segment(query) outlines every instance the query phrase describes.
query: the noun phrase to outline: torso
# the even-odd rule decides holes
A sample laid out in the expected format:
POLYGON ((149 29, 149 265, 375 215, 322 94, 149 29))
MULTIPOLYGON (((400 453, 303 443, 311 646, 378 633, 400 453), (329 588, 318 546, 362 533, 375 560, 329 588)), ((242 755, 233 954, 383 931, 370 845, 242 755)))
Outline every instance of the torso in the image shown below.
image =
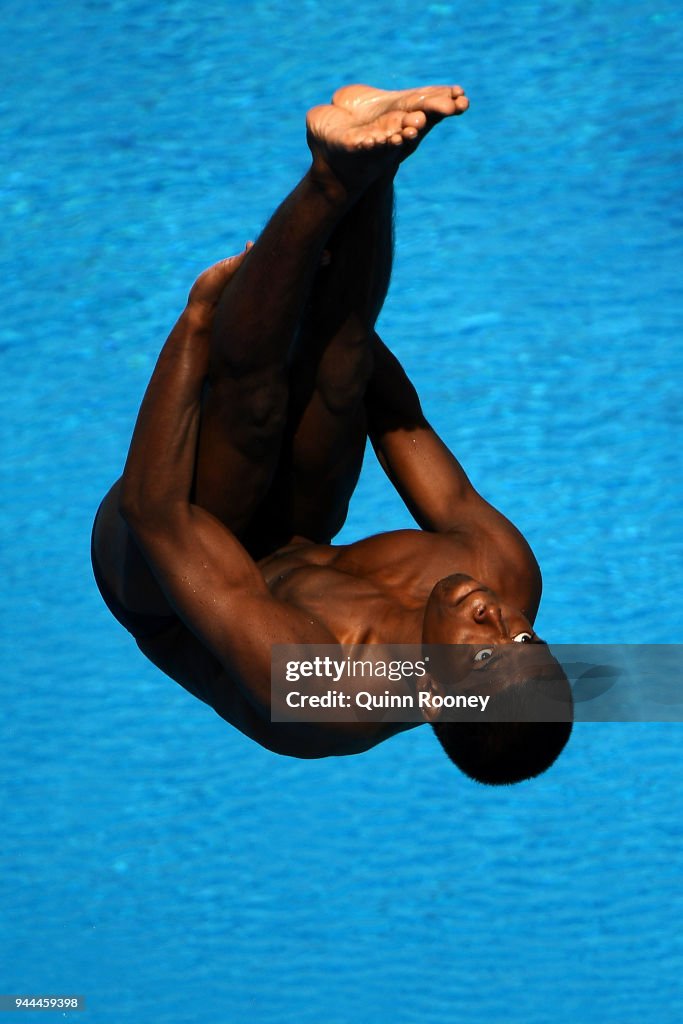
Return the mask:
MULTIPOLYGON (((469 539, 459 534, 435 534, 417 530, 403 530, 374 536, 347 546, 317 545, 301 540, 261 560, 259 566, 273 596, 308 612, 324 625, 339 643, 419 642, 422 633, 406 625, 412 616, 400 616, 401 636, 393 635, 397 607, 408 613, 422 609, 436 581, 457 571, 480 578, 503 596, 511 588, 516 591, 516 573, 506 582, 505 565, 487 566, 489 579, 483 579, 481 556, 469 539)), ((515 604, 520 598, 516 592, 509 597, 515 604)))
POLYGON ((347 546, 315 545, 302 541, 270 556, 259 563, 268 587, 275 598, 306 612, 323 625, 337 642, 346 644, 378 642, 382 638, 378 633, 378 622, 382 621, 387 608, 395 605, 397 597, 388 590, 381 574, 372 571, 373 566, 357 556, 357 544, 347 546))
MULTIPOLYGON (((321 545, 299 538, 257 563, 274 598, 308 613, 339 643, 350 645, 380 643, 420 643, 422 610, 436 581, 459 571, 481 580, 521 608, 515 563, 498 562, 485 545, 483 553, 468 537, 457 534, 435 534, 417 530, 404 530, 375 536, 346 546, 321 545)), ((262 719, 226 677, 219 663, 180 622, 175 630, 158 640, 139 642, 140 648, 156 665, 200 699, 212 705, 219 714, 252 739, 275 752, 303 758, 358 753, 413 725, 389 722, 346 732, 342 726, 328 732, 312 725, 282 725, 262 719), (217 692, 226 696, 216 700, 217 692)))

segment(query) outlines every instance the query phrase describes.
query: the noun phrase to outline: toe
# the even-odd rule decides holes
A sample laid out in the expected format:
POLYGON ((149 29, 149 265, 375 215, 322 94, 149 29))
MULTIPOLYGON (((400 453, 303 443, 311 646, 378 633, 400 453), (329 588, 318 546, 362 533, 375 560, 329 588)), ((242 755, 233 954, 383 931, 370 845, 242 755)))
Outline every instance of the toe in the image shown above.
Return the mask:
POLYGON ((420 130, 426 125, 426 114, 421 110, 406 113, 402 120, 402 127, 409 127, 420 130))

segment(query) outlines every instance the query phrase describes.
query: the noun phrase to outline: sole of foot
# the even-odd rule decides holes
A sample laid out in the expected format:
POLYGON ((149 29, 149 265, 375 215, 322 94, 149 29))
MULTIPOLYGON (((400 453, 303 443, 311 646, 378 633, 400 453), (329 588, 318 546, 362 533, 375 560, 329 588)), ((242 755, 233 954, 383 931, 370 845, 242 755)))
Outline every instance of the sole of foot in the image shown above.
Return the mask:
POLYGON ((419 89, 396 91, 379 90, 360 85, 351 85, 338 90, 334 95, 332 104, 318 106, 309 111, 307 118, 308 142, 315 160, 322 161, 346 186, 363 187, 376 176, 396 170, 400 162, 413 152, 425 134, 442 119, 464 113, 470 103, 459 86, 435 86, 419 89))

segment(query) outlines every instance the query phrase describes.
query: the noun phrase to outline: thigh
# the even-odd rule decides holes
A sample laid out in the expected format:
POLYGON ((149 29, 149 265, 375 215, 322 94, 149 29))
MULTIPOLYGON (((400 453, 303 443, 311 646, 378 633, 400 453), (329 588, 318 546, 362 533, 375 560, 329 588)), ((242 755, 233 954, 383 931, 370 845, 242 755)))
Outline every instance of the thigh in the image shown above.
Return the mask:
POLYGON ((365 328, 354 318, 350 318, 322 348, 313 335, 303 335, 290 371, 290 403, 283 443, 273 481, 253 520, 253 547, 259 538, 268 538, 275 547, 298 535, 319 543, 328 543, 342 527, 361 470, 367 435, 364 399, 373 364, 372 343, 365 328))
POLYGON ((223 375, 208 382, 203 401, 200 433, 197 456, 193 500, 200 506, 210 512, 241 539, 252 522, 255 513, 272 484, 282 449, 283 437, 287 420, 288 390, 286 368, 272 365, 261 370, 223 375))

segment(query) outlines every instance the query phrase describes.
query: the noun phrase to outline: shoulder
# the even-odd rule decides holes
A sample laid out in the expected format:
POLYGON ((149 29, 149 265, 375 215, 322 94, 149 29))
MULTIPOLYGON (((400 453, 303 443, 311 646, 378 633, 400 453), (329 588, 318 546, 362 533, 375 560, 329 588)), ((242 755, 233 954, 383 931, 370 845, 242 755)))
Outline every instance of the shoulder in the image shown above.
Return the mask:
POLYGON ((507 601, 522 611, 533 621, 539 606, 542 590, 542 577, 538 562, 528 541, 517 527, 500 513, 495 512, 495 516, 484 517, 482 521, 463 523, 456 532, 455 538, 462 548, 464 560, 470 566, 464 570, 477 579, 481 579, 507 601))
POLYGON ((407 570, 412 576, 422 560, 435 550, 453 544, 448 538, 416 529, 406 529, 376 534, 348 545, 338 552, 333 562, 334 568, 367 579, 373 579, 379 574, 383 580, 386 576, 403 575, 407 570))
POLYGON ((413 554, 430 546, 439 535, 419 529, 401 529, 392 531, 378 533, 340 548, 334 559, 334 564, 338 566, 350 561, 355 561, 359 559, 368 560, 383 556, 387 552, 413 554))

